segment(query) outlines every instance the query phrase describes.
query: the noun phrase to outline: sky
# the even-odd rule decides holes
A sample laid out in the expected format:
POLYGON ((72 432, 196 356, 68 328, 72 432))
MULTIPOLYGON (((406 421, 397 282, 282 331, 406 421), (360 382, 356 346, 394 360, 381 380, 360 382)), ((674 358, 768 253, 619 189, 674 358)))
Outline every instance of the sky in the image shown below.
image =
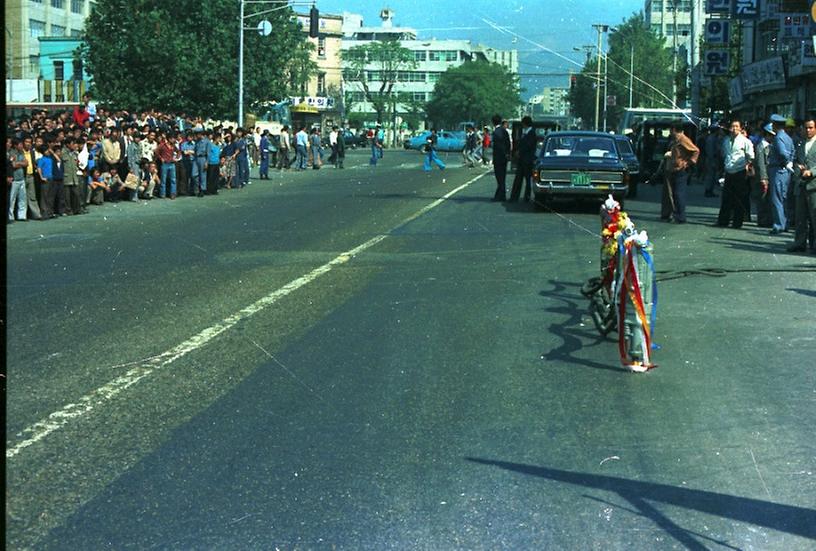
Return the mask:
POLYGON ((547 86, 568 86, 568 70, 578 71, 586 58, 585 52, 573 49, 597 45, 597 34, 591 25, 595 23, 617 25, 634 13, 643 10, 645 2, 640 0, 376 0, 317 0, 316 5, 321 12, 339 14, 345 11, 363 15, 366 27, 380 25, 379 13, 382 8, 388 7, 395 13, 394 24, 418 29, 418 38, 465 39, 500 49, 517 49, 519 53, 519 72, 522 77, 523 98, 528 98, 547 86), (486 20, 506 29, 505 33, 492 27, 486 20))

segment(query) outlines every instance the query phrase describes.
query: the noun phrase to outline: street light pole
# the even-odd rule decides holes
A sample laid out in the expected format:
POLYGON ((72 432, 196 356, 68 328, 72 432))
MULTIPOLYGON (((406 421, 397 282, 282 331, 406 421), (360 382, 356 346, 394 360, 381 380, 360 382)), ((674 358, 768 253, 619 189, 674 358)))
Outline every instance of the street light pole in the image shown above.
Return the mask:
POLYGON ((299 5, 314 5, 314 1, 294 1, 290 3, 290 0, 239 0, 240 7, 239 24, 239 56, 238 79, 238 126, 242 128, 244 115, 244 30, 258 30, 261 34, 265 36, 271 31, 271 26, 262 33, 260 28, 256 29, 244 27, 245 19, 266 14, 299 5), (256 13, 245 15, 245 3, 258 4, 276 4, 276 7, 256 13))
POLYGON ((244 13, 245 5, 245 0, 240 0, 240 8, 239 43, 239 56, 238 79, 239 83, 238 98, 238 117, 237 126, 242 128, 244 117, 244 106, 243 102, 244 88, 244 32, 244 21, 245 17, 244 13))

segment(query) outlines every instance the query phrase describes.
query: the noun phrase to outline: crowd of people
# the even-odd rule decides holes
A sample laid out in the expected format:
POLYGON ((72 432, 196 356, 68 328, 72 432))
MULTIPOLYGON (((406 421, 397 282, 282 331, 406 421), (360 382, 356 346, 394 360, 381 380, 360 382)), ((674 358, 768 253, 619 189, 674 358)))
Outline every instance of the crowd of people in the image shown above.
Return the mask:
MULTIPOLYGON (((308 166, 318 170, 323 164, 324 155, 319 129, 306 130, 304 125, 291 138, 288 125, 273 140, 267 131, 256 130, 248 136, 242 128, 233 128, 221 122, 149 110, 142 112, 110 111, 98 106, 86 95, 74 109, 50 114, 44 110, 35 110, 28 116, 8 119, 6 137, 8 197, 9 201, 8 222, 50 219, 87 213, 90 206, 110 202, 167 199, 173 200, 182 195, 201 197, 218 194, 222 189, 241 189, 250 183, 250 164, 258 164, 260 179, 269 179, 269 168, 305 170, 308 166)), ((329 135, 331 154, 328 160, 338 168, 343 168, 345 149, 342 133, 336 126, 329 135)))
POLYGON ((744 222, 754 219, 758 227, 767 228, 772 235, 781 235, 793 231, 793 240, 787 251, 816 253, 816 179, 813 174, 816 167, 816 124, 812 116, 800 121, 778 115, 772 115, 769 122, 757 121, 750 126, 737 119, 724 126, 713 124, 693 140, 687 133, 688 125, 676 124, 671 127, 672 140, 659 173, 666 179, 660 217, 665 221, 686 222, 686 187, 694 178, 703 185, 705 197, 718 197, 717 190, 721 190, 719 212, 715 226, 741 229, 744 222))

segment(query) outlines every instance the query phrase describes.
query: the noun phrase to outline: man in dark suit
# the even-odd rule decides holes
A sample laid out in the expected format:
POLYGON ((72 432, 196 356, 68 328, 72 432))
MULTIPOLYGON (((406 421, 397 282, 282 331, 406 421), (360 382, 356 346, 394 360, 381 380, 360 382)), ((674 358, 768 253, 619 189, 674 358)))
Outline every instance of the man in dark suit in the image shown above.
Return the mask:
POLYGON ((510 137, 507 131, 502 125, 502 119, 500 115, 495 115, 491 118, 494 125, 494 130, 492 134, 493 160, 494 171, 497 183, 497 188, 492 201, 506 201, 506 180, 507 164, 510 154, 510 137))
POLYGON ((816 246, 814 242, 816 227, 816 126, 815 117, 810 117, 804 122, 805 136, 805 141, 796 147, 794 164, 796 173, 799 177, 794 193, 795 193, 795 230, 794 243, 786 249, 790 252, 805 252, 809 240, 811 253, 816 253, 816 246))
POLYGON ((531 186, 532 174, 536 157, 537 136, 532 126, 532 120, 530 116, 526 116, 522 118, 522 128, 520 138, 514 143, 517 160, 516 174, 514 180, 509 200, 512 202, 518 201, 521 190, 521 185, 523 179, 525 182, 524 201, 529 202, 531 194, 531 186))

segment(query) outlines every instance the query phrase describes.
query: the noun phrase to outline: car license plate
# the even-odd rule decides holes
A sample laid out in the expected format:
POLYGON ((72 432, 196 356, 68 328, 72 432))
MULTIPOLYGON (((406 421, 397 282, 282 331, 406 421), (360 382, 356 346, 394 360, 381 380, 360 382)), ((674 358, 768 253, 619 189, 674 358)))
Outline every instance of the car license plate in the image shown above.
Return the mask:
POLYGON ((571 182, 572 186, 587 186, 591 185, 591 178, 589 174, 585 173, 571 173, 571 182))

